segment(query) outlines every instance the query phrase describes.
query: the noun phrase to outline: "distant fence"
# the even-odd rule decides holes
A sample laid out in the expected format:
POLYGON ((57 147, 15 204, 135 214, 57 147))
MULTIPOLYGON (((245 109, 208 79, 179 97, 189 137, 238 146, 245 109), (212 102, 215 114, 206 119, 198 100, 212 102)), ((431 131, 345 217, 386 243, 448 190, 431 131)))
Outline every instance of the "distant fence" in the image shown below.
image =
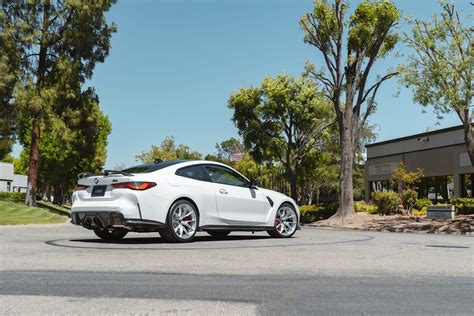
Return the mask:
POLYGON ((290 191, 290 186, 287 177, 285 169, 281 169, 276 172, 269 174, 263 175, 259 175, 258 179, 258 185, 261 187, 279 192, 288 195, 290 191))

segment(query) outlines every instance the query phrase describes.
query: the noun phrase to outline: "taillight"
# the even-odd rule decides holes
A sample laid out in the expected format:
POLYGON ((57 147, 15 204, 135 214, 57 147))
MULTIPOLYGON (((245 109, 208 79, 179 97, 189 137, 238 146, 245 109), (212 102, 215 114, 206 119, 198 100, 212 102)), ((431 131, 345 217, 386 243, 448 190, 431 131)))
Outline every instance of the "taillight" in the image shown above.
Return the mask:
POLYGON ((111 185, 115 188, 121 188, 135 190, 141 191, 149 189, 157 185, 156 183, 152 182, 129 182, 125 183, 121 183, 113 184, 111 185))
POLYGON ((74 191, 78 191, 87 189, 89 186, 85 185, 77 185, 74 190, 74 191))

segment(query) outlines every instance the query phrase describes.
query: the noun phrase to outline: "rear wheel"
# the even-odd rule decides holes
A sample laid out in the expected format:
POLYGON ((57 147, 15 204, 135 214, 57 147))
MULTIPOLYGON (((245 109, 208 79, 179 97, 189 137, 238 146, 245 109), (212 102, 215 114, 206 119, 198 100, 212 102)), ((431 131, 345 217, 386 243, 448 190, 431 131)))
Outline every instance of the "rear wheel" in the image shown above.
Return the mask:
POLYGON ((229 230, 209 230, 211 231, 206 231, 208 234, 216 238, 220 239, 224 238, 229 235, 231 231, 229 230))
POLYGON ((197 208, 190 201, 182 199, 175 202, 171 207, 168 213, 166 227, 159 231, 160 234, 163 239, 168 242, 190 242, 194 237, 198 228, 199 218, 197 208))
POLYGON ((298 222, 297 215, 295 208, 291 205, 286 203, 281 206, 276 213, 274 224, 274 229, 267 233, 272 237, 277 238, 288 238, 293 236, 296 231, 298 222))
POLYGON ((128 230, 124 229, 115 229, 108 231, 110 230, 104 229, 94 229, 94 233, 100 238, 105 241, 117 241, 121 240, 126 234, 127 236, 128 230))

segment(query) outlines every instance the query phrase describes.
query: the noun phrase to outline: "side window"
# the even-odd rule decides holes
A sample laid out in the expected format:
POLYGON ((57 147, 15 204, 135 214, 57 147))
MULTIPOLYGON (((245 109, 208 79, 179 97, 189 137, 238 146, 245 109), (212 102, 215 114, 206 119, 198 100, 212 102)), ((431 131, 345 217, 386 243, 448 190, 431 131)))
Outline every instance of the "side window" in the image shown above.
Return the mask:
POLYGON ((232 171, 222 167, 214 166, 206 166, 209 176, 214 183, 217 183, 242 187, 248 187, 248 182, 242 177, 236 173, 232 171))
POLYGON ((194 165, 196 166, 191 166, 182 168, 176 171, 176 175, 177 175, 197 180, 210 182, 211 180, 209 176, 202 166, 198 165, 194 165))

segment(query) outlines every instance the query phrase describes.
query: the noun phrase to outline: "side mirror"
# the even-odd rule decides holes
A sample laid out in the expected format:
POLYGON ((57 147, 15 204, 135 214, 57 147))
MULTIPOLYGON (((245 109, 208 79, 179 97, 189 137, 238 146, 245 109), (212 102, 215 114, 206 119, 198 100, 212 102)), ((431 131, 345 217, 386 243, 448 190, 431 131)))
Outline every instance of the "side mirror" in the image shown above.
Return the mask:
POLYGON ((256 188, 258 184, 257 185, 257 180, 255 179, 250 179, 249 188, 256 188))

